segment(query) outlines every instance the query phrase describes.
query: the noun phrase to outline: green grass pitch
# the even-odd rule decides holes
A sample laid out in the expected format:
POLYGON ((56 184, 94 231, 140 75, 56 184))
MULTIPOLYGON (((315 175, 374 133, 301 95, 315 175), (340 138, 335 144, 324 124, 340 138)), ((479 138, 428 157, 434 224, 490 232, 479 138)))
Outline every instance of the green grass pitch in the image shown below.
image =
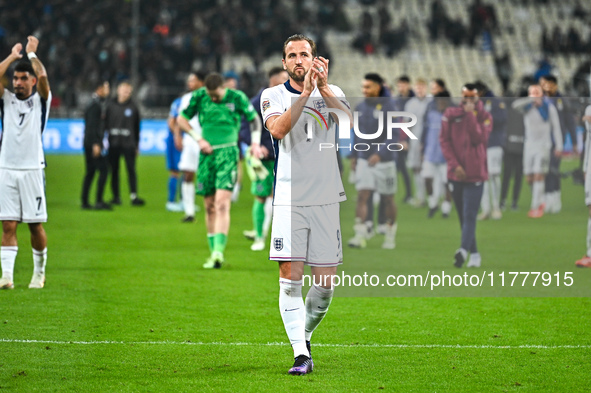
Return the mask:
MULTIPOLYGON (((507 211, 501 221, 478 223, 478 238, 484 266, 473 273, 511 271, 573 272, 577 297, 555 297, 566 293, 549 287, 527 298, 507 288, 475 289, 470 293, 448 291, 412 293, 386 288, 358 292, 339 287, 329 313, 313 337, 314 373, 303 377, 290 377, 286 372, 293 360, 278 310, 278 276, 276 264, 267 260, 267 252, 252 253, 242 231, 251 227, 251 200, 247 180, 238 203, 233 206, 226 265, 221 270, 205 271, 200 267, 208 255, 202 211, 194 224, 180 224, 181 215, 164 211, 167 175, 163 157, 141 156, 138 163, 140 195, 148 201, 144 208, 131 207, 127 200, 112 212, 81 211, 79 199, 83 168, 82 156, 49 156, 46 173, 49 217, 47 283, 43 290, 27 289, 33 267, 27 226, 19 226, 19 253, 16 263, 14 291, 0 291, 0 391, 21 392, 285 392, 289 391, 344 392, 568 392, 591 391, 591 302, 589 298, 591 269, 576 269, 573 262, 584 254, 587 216, 582 187, 564 179, 563 213, 534 222, 525 216, 531 193, 524 185, 519 212, 507 211)), ((453 270, 452 256, 459 243, 459 228, 454 210, 450 219, 426 219, 426 210, 399 204, 399 226, 396 250, 384 252, 377 236, 364 251, 345 249, 344 271, 356 272, 371 271, 381 275, 433 272, 462 273, 467 269, 453 270)), ((349 200, 342 206, 342 229, 345 242, 352 234, 354 193, 347 184, 349 200)), ((574 167, 574 162, 563 162, 563 170, 574 167)), ((123 176, 122 195, 128 190, 123 176)))

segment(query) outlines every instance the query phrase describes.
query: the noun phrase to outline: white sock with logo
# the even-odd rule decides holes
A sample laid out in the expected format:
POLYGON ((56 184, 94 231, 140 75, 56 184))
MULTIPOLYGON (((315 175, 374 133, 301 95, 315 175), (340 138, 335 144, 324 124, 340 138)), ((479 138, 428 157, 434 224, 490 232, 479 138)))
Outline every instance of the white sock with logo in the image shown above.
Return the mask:
POLYGON ((195 186, 194 182, 187 182, 183 181, 181 187, 181 191, 182 199, 184 210, 186 216, 195 216, 195 186))
POLYGON ((333 296, 334 290, 313 285, 308 292, 305 301, 306 314, 305 329, 305 338, 308 342, 311 338, 312 334, 316 328, 321 323, 327 312, 333 296))
POLYGON ((280 278, 279 283, 280 288, 279 301, 280 312, 286 332, 292 346, 294 353, 294 358, 300 355, 310 356, 306 346, 305 333, 306 311, 302 295, 302 281, 296 281, 280 278))
POLYGON ((45 269, 47 258, 47 248, 41 251, 39 251, 33 248, 32 251, 33 255, 34 267, 34 273, 39 273, 44 275, 45 273, 45 269))
POLYGON ((11 282, 13 279, 14 267, 17 254, 18 250, 18 246, 2 246, 0 249, 0 258, 2 270, 2 277, 9 279, 11 282))

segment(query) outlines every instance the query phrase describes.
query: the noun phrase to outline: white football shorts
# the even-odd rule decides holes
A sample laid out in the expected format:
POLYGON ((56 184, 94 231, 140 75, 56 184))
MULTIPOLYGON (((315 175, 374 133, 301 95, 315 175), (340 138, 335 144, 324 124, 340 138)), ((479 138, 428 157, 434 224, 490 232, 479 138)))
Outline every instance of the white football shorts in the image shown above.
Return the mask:
POLYGON ((280 261, 300 261, 310 266, 319 267, 333 267, 342 264, 342 239, 340 227, 339 203, 325 205, 313 206, 274 206, 269 260, 280 261))
POLYGON ((186 133, 184 133, 182 143, 183 141, 183 146, 178 166, 179 170, 183 171, 196 173, 198 168, 199 159, 200 153, 200 149, 196 140, 192 137, 186 133))
POLYGON ((372 190, 376 191, 381 195, 394 195, 397 190, 397 176, 396 165, 394 161, 384 162, 378 162, 375 166, 371 167, 366 159, 357 159, 356 176, 356 181, 355 186, 357 191, 362 190, 372 190))
POLYGON ((436 179, 444 183, 447 183, 447 163, 438 164, 425 160, 421 171, 421 177, 426 178, 436 179))
POLYGON ((41 223, 47 221, 47 216, 44 173, 44 169, 24 170, 15 170, 2 168, 0 171, 0 221, 16 221, 26 223, 41 223))
POLYGON ((407 158, 407 167, 411 169, 421 169, 421 163, 422 165, 421 156, 421 140, 410 139, 409 142, 409 146, 407 158))
POLYGON ((499 146, 487 148, 487 169, 489 175, 500 175, 502 171, 503 151, 502 147, 499 146))
POLYGON ((527 148, 527 145, 524 149, 523 164, 523 172, 525 175, 542 174, 547 174, 549 170, 550 160, 550 149, 527 148))

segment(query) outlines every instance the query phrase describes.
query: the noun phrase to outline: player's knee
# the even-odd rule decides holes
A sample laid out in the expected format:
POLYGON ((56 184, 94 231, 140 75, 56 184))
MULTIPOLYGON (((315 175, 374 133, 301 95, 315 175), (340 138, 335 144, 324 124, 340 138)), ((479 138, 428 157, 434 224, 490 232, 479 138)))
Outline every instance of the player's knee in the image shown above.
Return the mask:
POLYGON ((358 192, 358 197, 359 203, 363 203, 364 205, 368 201, 372 191, 362 190, 358 192))
POLYGON ((292 275, 291 262, 279 262, 280 277, 283 278, 291 280, 292 279, 292 275))
POLYGON ((229 210, 229 203, 226 203, 226 201, 216 201, 215 206, 215 212, 221 214, 226 214, 229 210))
POLYGON ((2 222, 3 234, 5 235, 12 236, 16 236, 16 233, 18 222, 14 221, 4 221, 2 222))
POLYGON ((44 229, 41 223, 30 223, 29 226, 30 233, 34 236, 40 236, 44 234, 44 229))

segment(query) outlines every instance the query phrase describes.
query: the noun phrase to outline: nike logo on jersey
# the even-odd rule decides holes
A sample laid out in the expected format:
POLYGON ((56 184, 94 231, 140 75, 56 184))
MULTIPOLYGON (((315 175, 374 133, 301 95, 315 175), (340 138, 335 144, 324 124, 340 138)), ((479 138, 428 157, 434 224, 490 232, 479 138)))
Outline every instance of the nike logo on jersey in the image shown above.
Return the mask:
POLYGON ((288 312, 298 310, 299 310, 299 308, 295 308, 293 309, 286 309, 283 311, 288 312))

